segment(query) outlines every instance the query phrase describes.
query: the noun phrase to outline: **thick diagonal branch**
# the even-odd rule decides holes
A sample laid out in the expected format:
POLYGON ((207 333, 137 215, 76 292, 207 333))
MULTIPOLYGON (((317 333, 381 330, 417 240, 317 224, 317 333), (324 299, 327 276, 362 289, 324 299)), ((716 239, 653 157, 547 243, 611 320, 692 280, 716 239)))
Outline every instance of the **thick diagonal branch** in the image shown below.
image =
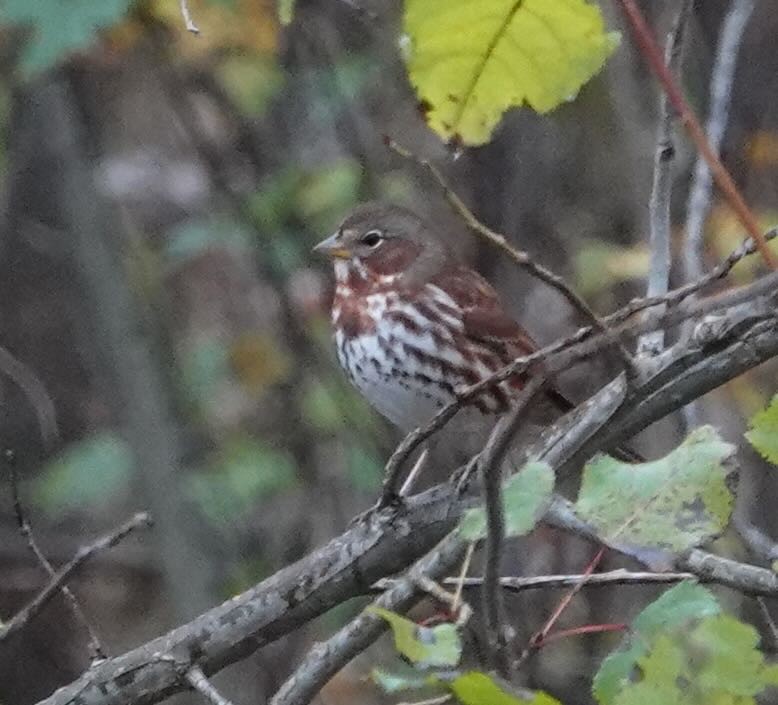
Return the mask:
MULTIPOLYGON (((42 701, 46 705, 64 705, 75 700, 81 705, 150 705, 186 687, 180 679, 181 666, 192 665, 194 660, 209 675, 279 638, 336 605, 355 596, 368 593, 376 579, 399 572, 432 548, 455 524, 473 499, 457 498, 454 489, 445 484, 409 499, 399 513, 385 512, 354 527, 316 551, 254 587, 164 635, 87 671, 81 678, 42 701)), ((559 470, 576 458, 624 440, 638 428, 645 427, 675 409, 778 354, 778 312, 774 288, 767 300, 763 289, 755 289, 749 302, 750 315, 725 311, 707 336, 700 336, 667 351, 658 370, 648 375, 627 394, 623 380, 617 379, 587 403, 558 422, 545 437, 539 455, 559 470), (762 304, 752 298, 760 293, 762 304)), ((725 559, 697 550, 679 559, 675 569, 689 572, 751 594, 778 596, 778 578, 771 571, 725 559)), ((331 668, 348 661, 355 652, 346 648, 332 657, 331 668)), ((566 529, 578 532, 581 527, 561 524, 566 529)))

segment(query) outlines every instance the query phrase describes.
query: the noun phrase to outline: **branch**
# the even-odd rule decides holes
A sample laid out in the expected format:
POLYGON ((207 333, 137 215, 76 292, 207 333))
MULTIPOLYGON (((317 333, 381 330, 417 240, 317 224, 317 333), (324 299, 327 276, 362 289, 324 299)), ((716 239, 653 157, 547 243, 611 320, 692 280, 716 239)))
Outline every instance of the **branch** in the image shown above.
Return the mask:
POLYGON ((20 388, 27 398, 35 411, 44 448, 47 452, 51 452, 55 445, 59 440, 59 430, 54 405, 44 385, 34 372, 5 348, 0 345, 0 371, 7 376, 20 388))
MULTIPOLYGON (((386 622, 375 614, 364 611, 325 642, 314 647, 270 701, 270 705, 305 705, 313 699, 326 682, 347 663, 371 644, 386 630, 386 622)), ((396 611, 407 611, 418 598, 421 578, 435 579, 449 571, 460 559, 466 548, 466 542, 461 539, 457 531, 452 531, 435 549, 421 560, 403 577, 393 582, 393 586, 374 601, 373 605, 396 611)))
POLYGON ((230 701, 223 697, 207 678, 202 670, 199 666, 192 666, 186 673, 185 678, 191 687, 198 692, 209 702, 213 705, 233 705, 230 701))
MULTIPOLYGON (((50 580, 55 580, 56 572, 47 558, 38 545, 33 533, 31 525, 24 512, 21 499, 15 461, 7 452, 6 457, 9 471, 13 506, 19 532, 25 540, 30 550, 46 572, 50 580)), ((89 650, 91 660, 102 659, 106 656, 96 632, 88 620, 75 596, 68 586, 63 583, 61 587, 61 591, 77 621, 81 623, 89 637, 89 650)))
POLYGON ((113 531, 79 550, 70 562, 57 571, 43 590, 24 608, 19 612, 7 623, 0 625, 0 642, 21 629, 40 611, 74 574, 79 569, 94 555, 112 548, 133 531, 137 529, 150 526, 151 522, 149 515, 145 513, 139 513, 113 531))
MULTIPOLYGON (((651 259, 647 290, 647 296, 658 296, 666 294, 669 288, 671 256, 671 224, 670 209, 672 189, 672 164, 675 154, 673 135, 674 114, 664 92, 660 99, 660 119, 654 165, 652 192, 649 204, 650 218, 650 239, 651 259)), ((682 59, 685 29, 692 7, 692 0, 683 0, 675 19, 673 29, 668 36, 666 51, 666 62, 669 73, 679 75, 682 59)), ((657 331, 640 339, 637 350, 642 353, 657 354, 664 348, 664 331, 657 331)))
MULTIPOLYGON (((706 130, 713 153, 719 154, 727 123, 737 55, 745 27, 755 5, 755 0, 733 0, 722 26, 710 83, 710 104, 706 130)), ((709 208, 711 189, 711 173, 706 161, 701 156, 697 159, 688 198, 683 259, 686 280, 698 279, 704 272, 703 239, 703 228, 709 208)))
MULTIPOLYGON (((397 512, 385 511, 357 525, 313 553, 248 590, 170 632, 117 657, 106 660, 43 701, 41 705, 65 705, 77 698, 80 705, 114 705, 137 703, 149 705, 185 688, 178 667, 170 660, 185 661, 197 653, 197 664, 207 673, 213 673, 281 637, 334 606, 357 595, 369 593, 375 580, 401 571, 431 548, 455 525, 464 510, 473 504, 470 497, 459 498, 451 485, 441 485, 408 499, 397 512)), ((723 313, 724 325, 711 327, 709 336, 687 341, 665 351, 657 370, 627 394, 622 376, 558 422, 546 435, 538 457, 559 471, 587 446, 591 454, 612 441, 618 444, 627 438, 636 422, 645 426, 751 368, 778 355, 778 307, 774 300, 766 302, 764 314, 754 297, 765 293, 755 284, 740 291, 739 297, 751 296, 750 314, 743 317, 735 311, 723 313)), ((770 571, 721 558, 696 549, 678 560, 675 568, 753 594, 778 597, 778 577, 770 571)), ((326 652, 328 673, 333 673, 361 649, 345 644, 342 654, 335 649, 326 652)), ((588 528, 569 524, 569 530, 596 541, 588 528)), ((360 644, 367 645, 383 630, 372 627, 369 636, 360 636, 360 644)), ((555 503, 546 518, 556 526, 561 519, 555 503)), ((765 277, 760 286, 772 284, 774 296, 778 274, 765 277)), ((691 302, 683 308, 699 311, 708 299, 691 302)), ((662 315, 669 319, 677 310, 662 315)))
POLYGON ((483 480, 483 499, 487 521, 487 532, 484 568, 484 589, 482 594, 483 628, 489 663, 503 677, 509 676, 509 662, 506 652, 507 645, 503 628, 504 607, 499 582, 500 567, 505 535, 502 493, 502 462, 519 427, 524 420, 526 407, 545 384, 545 376, 539 375, 532 377, 524 388, 511 411, 496 424, 480 457, 481 472, 483 480))
POLYGON ((769 248, 762 234, 756 219, 744 200, 732 178, 710 145, 698 120, 664 62, 660 51, 643 16, 634 0, 617 0, 628 20, 642 54, 661 84, 669 99, 678 113, 700 155, 706 162, 711 170, 713 178, 746 230, 756 243, 762 257, 771 269, 778 269, 778 258, 769 248))
POLYGON ((736 514, 733 520, 734 527, 749 552, 763 561, 772 563, 778 559, 778 544, 760 529, 736 514))
MULTIPOLYGON (((552 575, 529 577, 503 577, 499 578, 499 584, 503 589, 513 592, 523 592, 528 590, 547 589, 557 589, 580 586, 585 587, 605 587, 617 585, 634 585, 671 584, 687 580, 699 580, 698 576, 690 572, 666 572, 630 571, 623 569, 619 569, 606 572, 589 574, 552 575)), ((456 585, 461 581, 464 588, 480 588, 483 584, 483 579, 478 577, 467 577, 462 580, 458 578, 449 577, 443 581, 444 585, 456 585)))
POLYGON ((184 20, 187 31, 195 35, 200 35, 200 28, 194 22, 189 9, 188 0, 179 0, 180 10, 182 16, 184 20))

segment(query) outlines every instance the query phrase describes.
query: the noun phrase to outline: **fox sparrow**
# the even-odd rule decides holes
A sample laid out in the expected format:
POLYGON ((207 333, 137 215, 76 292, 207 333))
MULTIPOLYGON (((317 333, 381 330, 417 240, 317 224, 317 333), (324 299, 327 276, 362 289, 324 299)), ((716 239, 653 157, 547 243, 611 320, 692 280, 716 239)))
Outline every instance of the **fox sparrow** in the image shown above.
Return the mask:
MULTIPOLYGON (((496 291, 482 276, 455 260, 450 245, 414 213, 393 205, 370 203, 361 205, 344 220, 336 233, 313 248, 334 260, 336 283, 332 314, 338 360, 354 385, 381 414, 405 432, 426 422, 460 390, 487 377, 516 358, 532 352, 538 348, 527 332, 505 313, 496 291)), ((494 424, 494 416, 507 410, 527 379, 516 377, 490 389, 454 419, 448 433, 468 454, 478 450, 486 432, 494 424)), ((554 387, 547 387, 531 404, 527 422, 544 424, 572 406, 554 387)))

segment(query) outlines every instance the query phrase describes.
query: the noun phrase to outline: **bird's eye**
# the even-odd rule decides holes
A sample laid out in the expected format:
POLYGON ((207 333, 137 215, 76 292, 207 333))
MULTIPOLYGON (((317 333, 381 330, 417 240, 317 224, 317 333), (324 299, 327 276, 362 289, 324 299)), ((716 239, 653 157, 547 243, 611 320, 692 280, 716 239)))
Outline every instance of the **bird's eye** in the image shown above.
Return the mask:
POLYGON ((377 246, 383 238, 383 236, 381 232, 377 230, 369 230, 361 239, 362 243, 372 248, 377 246))

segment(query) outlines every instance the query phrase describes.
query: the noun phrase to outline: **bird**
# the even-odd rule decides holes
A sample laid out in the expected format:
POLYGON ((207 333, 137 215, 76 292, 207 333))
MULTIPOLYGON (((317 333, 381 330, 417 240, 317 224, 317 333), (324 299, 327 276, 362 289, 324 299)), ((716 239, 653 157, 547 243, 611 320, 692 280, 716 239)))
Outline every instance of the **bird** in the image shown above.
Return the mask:
MULTIPOLYGON (((539 347, 526 330, 508 314, 497 292, 485 278, 456 258, 450 241, 411 210, 390 203, 370 202, 356 206, 332 235, 315 246, 314 251, 333 260, 335 285, 331 314, 337 356, 342 369, 364 398, 381 414, 404 433, 424 424, 464 389, 487 378, 517 358, 535 352, 539 347)), ((528 381, 527 372, 486 389, 448 424, 448 443, 461 447, 460 460, 480 450, 497 417, 508 410, 528 381)), ((538 427, 549 423, 574 406, 553 384, 546 384, 527 406, 527 427, 538 427)))

